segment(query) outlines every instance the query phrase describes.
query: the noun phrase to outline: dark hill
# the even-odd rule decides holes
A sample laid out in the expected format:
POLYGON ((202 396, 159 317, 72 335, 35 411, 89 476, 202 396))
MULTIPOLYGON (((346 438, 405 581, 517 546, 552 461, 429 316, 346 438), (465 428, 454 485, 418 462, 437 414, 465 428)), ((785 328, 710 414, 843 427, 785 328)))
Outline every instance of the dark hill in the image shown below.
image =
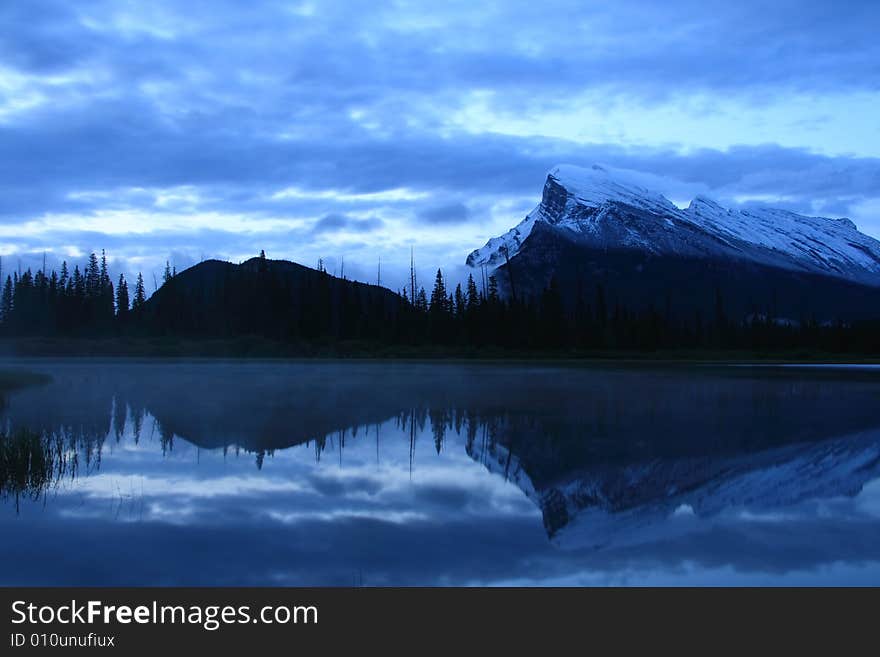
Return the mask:
POLYGON ((145 304, 138 322, 142 329, 153 335, 172 335, 194 337, 220 337, 259 336, 278 340, 327 338, 336 339, 388 339, 394 337, 387 334, 402 309, 402 299, 395 293, 383 287, 346 280, 289 261, 254 258, 238 265, 215 260, 204 261, 176 275, 162 286, 145 304))

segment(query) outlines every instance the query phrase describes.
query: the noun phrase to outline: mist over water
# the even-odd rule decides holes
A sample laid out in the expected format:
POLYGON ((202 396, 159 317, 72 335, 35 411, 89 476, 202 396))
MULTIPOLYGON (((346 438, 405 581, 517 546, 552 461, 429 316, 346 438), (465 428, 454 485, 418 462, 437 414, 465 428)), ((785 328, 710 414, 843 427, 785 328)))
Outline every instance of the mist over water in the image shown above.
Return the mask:
POLYGON ((169 362, 40 360, 6 362, 3 367, 50 373, 53 382, 7 394, 0 415, 7 437, 30 435, 26 458, 7 461, 0 485, 0 584, 385 585, 506 584, 880 584, 880 372, 872 369, 711 367, 615 367, 507 364, 332 362, 169 362))

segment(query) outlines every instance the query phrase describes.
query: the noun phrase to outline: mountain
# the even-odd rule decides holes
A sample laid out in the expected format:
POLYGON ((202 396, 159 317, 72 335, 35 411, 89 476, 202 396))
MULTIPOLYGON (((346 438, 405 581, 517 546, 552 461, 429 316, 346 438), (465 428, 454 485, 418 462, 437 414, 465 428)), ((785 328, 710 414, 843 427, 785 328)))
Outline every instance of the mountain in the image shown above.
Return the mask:
POLYGON ((338 338, 349 339, 377 339, 383 337, 401 309, 401 297, 386 288, 347 280, 288 261, 267 259, 260 257, 236 264, 214 260, 204 261, 174 276, 150 297, 138 317, 138 328, 152 335, 171 335, 201 337, 228 337, 259 336, 281 340, 338 338))
POLYGON ((721 296, 730 315, 772 314, 778 317, 836 319, 873 317, 880 313, 880 242, 858 231, 850 220, 803 216, 783 210, 766 208, 744 210, 726 209, 706 197, 696 197, 687 209, 680 209, 662 195, 640 185, 636 174, 596 166, 586 169, 562 164, 548 173, 540 204, 517 226, 469 255, 467 265, 494 269, 500 288, 510 296, 531 296, 539 293, 554 276, 570 301, 576 292, 601 284, 617 303, 638 307, 674 305, 678 311, 691 313, 711 308, 721 296))
POLYGON ((710 456, 699 454, 618 464, 597 462, 561 473, 551 482, 533 482, 526 464, 500 444, 474 444, 469 451, 471 457, 520 488, 540 509, 547 534, 562 548, 585 547, 598 548, 639 542, 670 532, 670 520, 681 514, 706 519, 718 516, 730 509, 755 516, 780 516, 802 504, 815 504, 825 500, 856 496, 880 474, 880 440, 874 430, 816 442, 811 441, 710 456))

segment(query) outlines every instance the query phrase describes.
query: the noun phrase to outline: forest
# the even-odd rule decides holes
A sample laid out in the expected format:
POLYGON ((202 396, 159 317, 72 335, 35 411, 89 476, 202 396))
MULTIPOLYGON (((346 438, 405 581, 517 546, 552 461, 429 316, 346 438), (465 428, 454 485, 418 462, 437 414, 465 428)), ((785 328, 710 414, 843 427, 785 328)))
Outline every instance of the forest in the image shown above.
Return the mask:
POLYGON ((378 286, 338 278, 321 269, 310 269, 287 261, 267 259, 264 254, 238 265, 208 260, 179 274, 167 264, 161 284, 148 299, 140 273, 132 287, 122 274, 112 282, 106 256, 92 253, 82 268, 62 263, 60 271, 30 270, 7 275, 0 295, 0 334, 8 340, 68 338, 76 340, 151 339, 226 340, 253 337, 309 352, 308 345, 338 346, 345 353, 435 353, 452 355, 658 353, 682 351, 817 354, 849 354, 868 357, 880 353, 880 322, 819 322, 811 318, 783 319, 761 314, 740 318, 728 316, 720 290, 712 306, 683 318, 662 304, 637 309, 625 307, 610 297, 601 281, 583 282, 575 299, 565 299, 552 278, 540 295, 516 300, 500 296, 496 279, 489 275, 478 285, 472 276, 451 290, 441 270, 437 270, 430 292, 415 283, 396 293, 378 286))

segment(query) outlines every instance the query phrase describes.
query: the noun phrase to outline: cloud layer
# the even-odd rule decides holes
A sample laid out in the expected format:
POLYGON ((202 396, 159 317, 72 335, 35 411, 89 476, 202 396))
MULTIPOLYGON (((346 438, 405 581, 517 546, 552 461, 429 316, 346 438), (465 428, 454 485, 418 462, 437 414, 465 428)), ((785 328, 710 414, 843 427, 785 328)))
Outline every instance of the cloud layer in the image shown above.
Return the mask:
POLYGON ((873 114, 880 98, 879 6, 875 2, 847 3, 846 12, 832 2, 675 2, 671 8, 649 2, 447 3, 397 2, 228 2, 77 3, 39 0, 0 6, 0 254, 28 263, 43 257, 76 259, 89 250, 107 248, 118 269, 155 271, 170 257, 180 269, 206 256, 240 260, 265 248, 270 257, 289 257, 308 264, 345 258, 348 275, 372 276, 378 257, 393 288, 414 244, 423 267, 459 268, 467 252, 514 224, 538 201, 545 171, 560 162, 588 165, 596 161, 646 172, 677 203, 701 192, 730 203, 766 203, 812 213, 851 216, 864 231, 880 236, 880 129, 873 114))

